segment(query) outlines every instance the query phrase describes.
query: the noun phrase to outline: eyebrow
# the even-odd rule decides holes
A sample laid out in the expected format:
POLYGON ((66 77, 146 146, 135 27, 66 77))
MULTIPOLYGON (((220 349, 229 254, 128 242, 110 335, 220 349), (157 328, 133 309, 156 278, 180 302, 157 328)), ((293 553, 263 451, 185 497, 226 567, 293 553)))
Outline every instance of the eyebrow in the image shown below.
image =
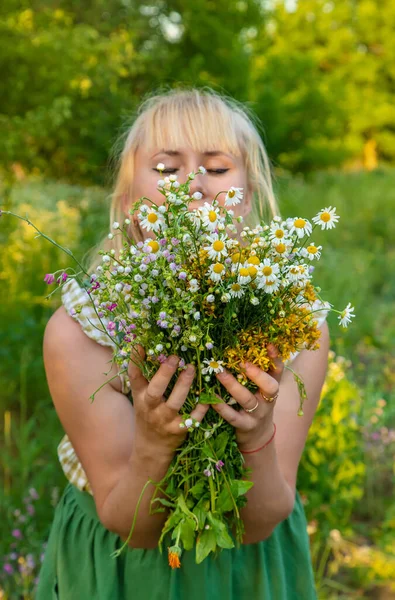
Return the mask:
MULTIPOLYGON (((182 156, 183 154, 184 153, 178 151, 172 150, 162 150, 152 156, 152 158, 160 154, 165 154, 171 156, 182 156)), ((221 151, 215 151, 217 150, 213 151, 208 151, 201 153, 205 156, 215 156, 222 155, 227 156, 232 159, 232 156, 221 151)))

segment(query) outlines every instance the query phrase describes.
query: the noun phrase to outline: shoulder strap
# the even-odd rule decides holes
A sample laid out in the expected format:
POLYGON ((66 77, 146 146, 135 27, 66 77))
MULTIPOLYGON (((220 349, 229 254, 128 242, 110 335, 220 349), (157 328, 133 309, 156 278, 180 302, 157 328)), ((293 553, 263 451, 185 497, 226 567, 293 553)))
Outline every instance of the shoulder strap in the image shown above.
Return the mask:
POLYGON ((93 302, 85 288, 80 286, 75 279, 69 279, 64 285, 62 289, 62 301, 65 308, 68 313, 74 320, 78 321, 86 334, 92 339, 102 345, 114 347, 115 345, 105 330, 108 322, 108 319, 98 317, 94 307, 93 302))

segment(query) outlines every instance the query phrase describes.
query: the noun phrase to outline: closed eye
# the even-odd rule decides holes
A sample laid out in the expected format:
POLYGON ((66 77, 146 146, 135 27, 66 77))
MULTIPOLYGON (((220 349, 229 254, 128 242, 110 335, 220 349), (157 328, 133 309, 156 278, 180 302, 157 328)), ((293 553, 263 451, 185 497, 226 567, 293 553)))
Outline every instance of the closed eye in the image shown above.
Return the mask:
MULTIPOLYGON (((210 173, 212 173, 217 175, 226 173, 230 169, 223 169, 209 170, 208 168, 207 172, 210 173)), ((161 172, 165 174, 170 174, 174 173, 179 170, 177 169, 168 169, 161 171, 161 172)), ((153 169, 154 171, 159 172, 160 172, 158 169, 154 168, 153 169)))

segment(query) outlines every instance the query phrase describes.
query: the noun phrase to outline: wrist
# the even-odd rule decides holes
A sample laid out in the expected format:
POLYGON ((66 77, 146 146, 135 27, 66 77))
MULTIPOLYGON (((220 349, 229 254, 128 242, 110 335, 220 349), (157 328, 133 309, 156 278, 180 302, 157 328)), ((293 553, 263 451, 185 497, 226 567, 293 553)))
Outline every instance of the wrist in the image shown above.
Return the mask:
POLYGON ((157 471, 161 471, 168 468, 175 454, 167 448, 165 448, 145 442, 141 440, 135 440, 132 447, 132 451, 129 460, 130 463, 134 465, 138 465, 140 469, 151 471, 153 467, 157 471))
POLYGON ((240 452, 248 454, 262 449, 268 445, 273 441, 275 435, 276 429, 275 422, 271 421, 265 428, 265 430, 258 435, 243 438, 238 440, 238 445, 240 452))

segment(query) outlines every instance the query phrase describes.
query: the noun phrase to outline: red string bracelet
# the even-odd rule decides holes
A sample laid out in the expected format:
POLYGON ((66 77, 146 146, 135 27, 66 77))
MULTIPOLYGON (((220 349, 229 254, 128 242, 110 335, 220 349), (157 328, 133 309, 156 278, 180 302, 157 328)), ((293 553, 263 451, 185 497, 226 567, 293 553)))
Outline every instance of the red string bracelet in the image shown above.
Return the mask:
POLYGON ((264 445, 259 448, 255 449, 256 450, 246 451, 241 450, 239 451, 243 454, 249 454, 257 452, 263 449, 274 439, 276 432, 276 425, 277 424, 273 423, 274 427, 274 431, 272 436, 264 445))

